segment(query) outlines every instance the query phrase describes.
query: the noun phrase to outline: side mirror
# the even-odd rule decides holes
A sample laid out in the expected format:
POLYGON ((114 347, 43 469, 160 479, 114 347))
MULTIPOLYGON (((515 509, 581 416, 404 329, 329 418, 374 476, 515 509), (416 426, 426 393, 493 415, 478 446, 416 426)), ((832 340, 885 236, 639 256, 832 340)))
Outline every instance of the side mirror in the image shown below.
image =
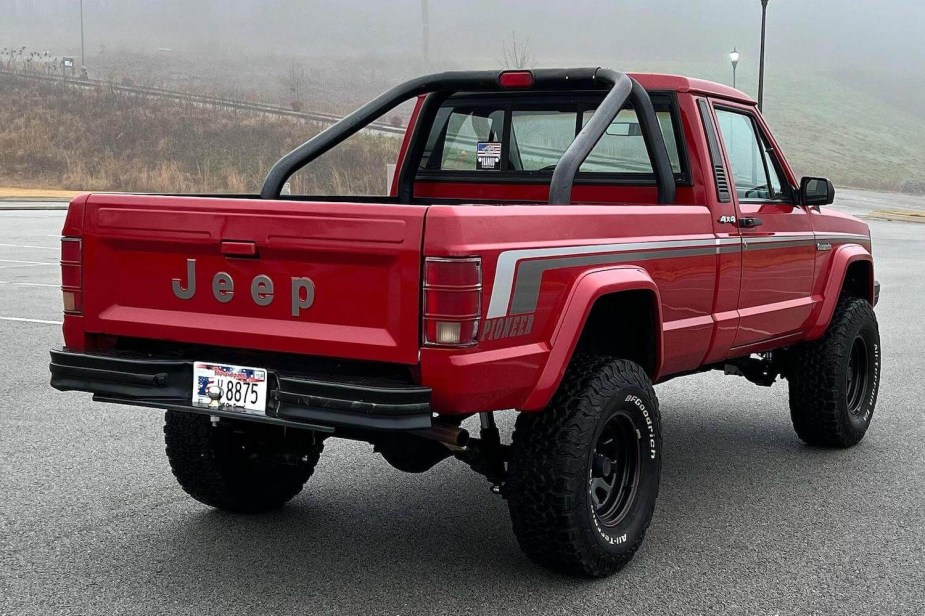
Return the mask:
POLYGON ((814 206, 829 205, 834 202, 835 194, 835 188, 831 181, 825 178, 803 177, 801 181, 800 192, 800 204, 807 206, 814 206))

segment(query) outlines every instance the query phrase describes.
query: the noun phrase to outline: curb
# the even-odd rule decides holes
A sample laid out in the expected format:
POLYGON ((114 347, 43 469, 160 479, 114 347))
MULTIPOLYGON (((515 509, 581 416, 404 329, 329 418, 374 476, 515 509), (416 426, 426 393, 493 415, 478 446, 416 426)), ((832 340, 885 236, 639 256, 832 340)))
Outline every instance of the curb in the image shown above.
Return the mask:
POLYGON ((69 205, 65 202, 58 205, 45 202, 40 204, 32 205, 23 203, 15 204, 6 204, 0 201, 0 211, 66 211, 69 205))
POLYGON ((49 203, 56 202, 69 203, 78 193, 73 196, 24 196, 26 195, 18 196, 6 196, 0 197, 0 204, 12 202, 13 203, 49 203))
POLYGON ((902 222, 919 223, 925 223, 925 213, 912 211, 881 210, 870 212, 866 217, 867 219, 902 222))

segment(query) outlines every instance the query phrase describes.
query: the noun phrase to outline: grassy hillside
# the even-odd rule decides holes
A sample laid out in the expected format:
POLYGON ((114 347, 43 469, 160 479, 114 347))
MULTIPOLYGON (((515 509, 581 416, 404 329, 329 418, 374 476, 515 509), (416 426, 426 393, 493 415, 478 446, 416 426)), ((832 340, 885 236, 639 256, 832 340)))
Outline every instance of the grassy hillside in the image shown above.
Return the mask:
MULTIPOLYGON (((269 168, 279 157, 320 130, 318 126, 298 120, 207 108, 191 104, 134 97, 104 89, 89 90, 69 88, 0 76, 0 183, 82 190, 157 192, 257 192, 269 168)), ((392 136, 358 135, 316 161, 293 178, 293 193, 383 194, 385 190, 385 163, 394 161, 400 141, 392 136)))

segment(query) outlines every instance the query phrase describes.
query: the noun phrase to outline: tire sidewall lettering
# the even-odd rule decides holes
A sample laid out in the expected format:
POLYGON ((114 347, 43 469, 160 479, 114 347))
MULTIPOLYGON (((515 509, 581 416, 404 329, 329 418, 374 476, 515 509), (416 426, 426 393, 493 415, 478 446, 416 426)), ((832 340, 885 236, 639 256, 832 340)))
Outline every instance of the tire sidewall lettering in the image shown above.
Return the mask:
POLYGON ((658 454, 655 426, 652 416, 643 400, 637 395, 630 394, 626 396, 624 401, 635 405, 642 413, 648 432, 648 439, 649 455, 650 459, 656 459, 658 454))
POLYGON ((660 469, 660 426, 655 405, 647 400, 648 397, 644 391, 634 388, 615 392, 610 402, 603 407, 599 425, 592 440, 590 455, 593 455, 593 449, 602 428, 610 417, 620 411, 628 411, 640 441, 640 486, 634 497, 634 501, 626 515, 615 527, 604 527, 595 515, 591 489, 592 472, 589 460, 586 487, 586 510, 590 518, 597 540, 610 551, 617 551, 635 544, 640 534, 645 531, 645 525, 640 522, 646 517, 640 513, 648 507, 654 506, 660 469), (650 482, 655 481, 654 495, 650 482))
POLYGON ((866 428, 870 423, 875 407, 879 389, 879 384, 881 373, 881 352, 879 335, 876 326, 868 323, 863 323, 854 336, 864 338, 868 345, 870 362, 870 380, 869 389, 865 394, 862 412, 848 419, 860 423, 866 428))

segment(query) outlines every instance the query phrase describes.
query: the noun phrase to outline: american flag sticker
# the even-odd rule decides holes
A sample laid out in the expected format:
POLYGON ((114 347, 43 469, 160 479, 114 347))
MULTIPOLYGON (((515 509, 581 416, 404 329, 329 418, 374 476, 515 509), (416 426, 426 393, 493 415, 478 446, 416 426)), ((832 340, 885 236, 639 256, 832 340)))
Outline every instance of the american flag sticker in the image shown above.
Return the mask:
POLYGON ((500 170, 501 154, 502 143, 494 142, 477 142, 477 170, 500 170))

